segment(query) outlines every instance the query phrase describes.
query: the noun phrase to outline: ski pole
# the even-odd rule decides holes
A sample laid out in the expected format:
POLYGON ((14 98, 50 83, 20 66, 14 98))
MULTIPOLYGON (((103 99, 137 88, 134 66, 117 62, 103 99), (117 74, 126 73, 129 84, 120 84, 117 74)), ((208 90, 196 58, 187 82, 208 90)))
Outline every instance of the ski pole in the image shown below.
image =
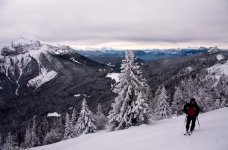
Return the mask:
POLYGON ((186 122, 187 116, 185 118, 184 125, 182 129, 182 134, 183 132, 183 130, 186 122))
POLYGON ((198 126, 199 124, 199 128, 201 131, 200 124, 197 116, 198 126))

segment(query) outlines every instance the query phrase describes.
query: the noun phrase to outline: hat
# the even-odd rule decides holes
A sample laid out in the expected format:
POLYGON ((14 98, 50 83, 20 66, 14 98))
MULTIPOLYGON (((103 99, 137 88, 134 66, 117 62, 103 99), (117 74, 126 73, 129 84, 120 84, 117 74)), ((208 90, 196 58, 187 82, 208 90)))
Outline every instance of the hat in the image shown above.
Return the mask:
POLYGON ((191 98, 191 102, 194 101, 195 103, 195 98, 191 98))

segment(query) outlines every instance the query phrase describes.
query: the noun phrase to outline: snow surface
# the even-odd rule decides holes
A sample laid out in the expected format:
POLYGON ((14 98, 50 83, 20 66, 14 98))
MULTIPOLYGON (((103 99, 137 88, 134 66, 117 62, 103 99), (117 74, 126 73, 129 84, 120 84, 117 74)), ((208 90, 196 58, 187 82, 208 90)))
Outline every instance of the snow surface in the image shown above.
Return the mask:
POLYGON ((40 75, 28 81, 28 86, 35 86, 37 88, 39 87, 46 82, 47 82, 54 78, 57 74, 57 72, 53 71, 53 70, 49 72, 47 72, 47 70, 43 68, 42 67, 40 75))
POLYGON ((104 71, 106 71, 106 69, 99 69, 99 72, 104 71))
POLYGON ((225 58, 220 54, 216 56, 217 60, 221 60, 225 58))
POLYGON ((190 66, 186 68, 185 72, 188 73, 192 72, 193 70, 194 69, 190 66))
POLYGON ((82 94, 76 94, 73 96, 78 97, 82 94))
POLYGON ((85 94, 76 94, 73 96, 78 97, 82 96, 87 97, 91 97, 85 94))
POLYGON ((26 35, 19 38, 19 39, 13 42, 13 45, 30 45, 39 40, 35 38, 36 37, 26 35))
POLYGON ((117 82, 119 82, 119 77, 120 73, 108 73, 106 77, 110 78, 116 81, 117 82))
POLYGON ((72 58, 69 59, 76 63, 81 64, 83 64, 79 62, 72 57, 72 58))
POLYGON ((61 115, 56 112, 52 112, 54 113, 48 113, 47 116, 50 117, 60 117, 61 115))
POLYGON ((227 128, 228 122, 228 108, 221 108, 223 109, 216 110, 206 113, 199 115, 200 129, 197 122, 195 130, 191 136, 184 136, 182 131, 184 124, 185 117, 184 115, 170 119, 167 119, 159 121, 155 121, 148 125, 142 125, 137 127, 133 127, 129 128, 129 129, 111 132, 102 131, 97 133, 84 135, 80 136, 76 138, 63 141, 53 144, 32 148, 32 150, 228 150, 228 132, 227 128))

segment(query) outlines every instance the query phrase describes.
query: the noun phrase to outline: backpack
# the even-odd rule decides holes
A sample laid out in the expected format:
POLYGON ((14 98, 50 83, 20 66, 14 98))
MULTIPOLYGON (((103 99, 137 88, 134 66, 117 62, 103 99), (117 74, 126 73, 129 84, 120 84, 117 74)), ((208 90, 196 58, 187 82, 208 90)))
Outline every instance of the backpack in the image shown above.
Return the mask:
POLYGON ((191 107, 188 109, 188 115, 193 116, 196 114, 196 109, 191 107))

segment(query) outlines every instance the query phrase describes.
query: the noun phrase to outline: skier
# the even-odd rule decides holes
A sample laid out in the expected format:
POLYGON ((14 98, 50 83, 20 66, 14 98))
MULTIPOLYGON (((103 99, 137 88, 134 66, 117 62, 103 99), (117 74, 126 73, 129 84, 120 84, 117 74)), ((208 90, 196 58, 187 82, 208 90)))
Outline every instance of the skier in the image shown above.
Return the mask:
POLYGON ((186 131, 185 135, 188 134, 190 135, 193 131, 195 126, 196 119, 199 113, 199 107, 196 102, 194 98, 191 98, 191 99, 190 103, 185 104, 184 107, 184 111, 187 115, 186 131), (191 122, 191 125, 190 132, 188 132, 190 124, 191 122))

